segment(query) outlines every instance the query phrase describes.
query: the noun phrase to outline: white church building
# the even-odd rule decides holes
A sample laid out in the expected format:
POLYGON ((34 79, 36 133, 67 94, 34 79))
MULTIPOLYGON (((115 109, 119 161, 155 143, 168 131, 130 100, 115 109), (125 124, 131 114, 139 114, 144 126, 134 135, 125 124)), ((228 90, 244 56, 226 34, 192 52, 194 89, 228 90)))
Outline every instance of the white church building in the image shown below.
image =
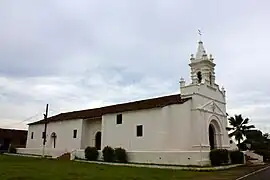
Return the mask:
MULTIPOLYGON (((166 96, 114 105, 91 109, 62 113, 48 118, 46 135, 45 154, 56 157, 66 152, 70 152, 75 153, 77 157, 84 158, 84 149, 88 146, 94 146, 101 150, 106 146, 110 146, 114 148, 121 147, 127 151, 130 162, 144 163, 163 164, 194 165, 208 165, 210 162, 209 155, 210 149, 217 148, 222 148, 229 149, 231 145, 226 129, 227 125, 227 120, 225 90, 218 85, 215 80, 215 64, 212 55, 206 54, 202 41, 199 41, 197 51, 195 55, 191 55, 189 66, 191 71, 191 82, 187 84, 182 77, 180 83, 180 93, 166 96)), ((26 149, 17 149, 17 153, 33 154, 37 154, 41 155, 43 151, 43 145, 44 119, 30 124, 29 125, 26 149)))

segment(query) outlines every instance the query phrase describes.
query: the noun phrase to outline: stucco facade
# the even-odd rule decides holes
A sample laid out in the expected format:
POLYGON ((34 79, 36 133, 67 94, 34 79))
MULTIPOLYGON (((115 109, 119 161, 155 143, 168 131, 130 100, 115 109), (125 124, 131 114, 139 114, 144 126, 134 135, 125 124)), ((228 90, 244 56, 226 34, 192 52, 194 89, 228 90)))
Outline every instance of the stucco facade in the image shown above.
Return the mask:
MULTIPOLYGON (((173 164, 192 165, 204 165, 209 164, 209 151, 213 148, 230 148, 229 138, 226 129, 227 123, 225 90, 215 83, 215 66, 212 55, 207 55, 202 44, 201 40, 198 45, 198 49, 195 57, 192 55, 190 59, 191 77, 191 83, 187 84, 182 77, 180 81, 180 94, 124 104, 90 110, 86 110, 79 112, 72 112, 58 115, 49 120, 47 131, 46 153, 56 156, 64 152, 71 152, 82 158, 84 157, 83 149, 89 146, 95 146, 101 149, 106 146, 126 148, 130 161, 141 163, 173 164), (76 137, 74 137, 74 130, 77 132, 76 137)), ((43 120, 29 125, 28 135, 26 149, 17 149, 20 153, 40 154, 43 140, 42 133, 44 130, 44 125, 43 120)))
POLYGON ((103 147, 107 145, 114 147, 122 147, 129 151, 160 151, 164 150, 168 151, 179 150, 191 150, 191 143, 184 137, 188 137, 192 131, 190 124, 190 122, 186 119, 190 119, 191 113, 190 109, 191 101, 181 104, 170 105, 165 107, 159 108, 155 108, 148 110, 133 111, 127 112, 122 113, 122 124, 116 124, 116 118, 117 114, 110 114, 102 116, 102 134, 103 136, 102 141, 103 147), (138 137, 136 134, 136 129, 138 125, 142 125, 143 135, 138 137))
POLYGON ((91 146, 92 147, 96 146, 96 137, 98 133, 101 133, 101 128, 102 120, 98 118, 96 119, 91 119, 89 120, 87 119, 82 122, 84 122, 83 127, 83 131, 82 140, 81 149, 85 149, 87 146, 91 146))

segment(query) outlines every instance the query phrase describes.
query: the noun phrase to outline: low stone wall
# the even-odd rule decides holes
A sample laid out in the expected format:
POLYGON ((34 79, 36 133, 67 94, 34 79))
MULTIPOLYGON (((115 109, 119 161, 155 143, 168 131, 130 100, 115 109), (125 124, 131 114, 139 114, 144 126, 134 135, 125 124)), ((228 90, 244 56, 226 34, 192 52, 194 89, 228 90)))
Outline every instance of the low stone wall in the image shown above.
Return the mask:
MULTIPOLYGON (((209 155, 209 151, 201 151, 203 152, 197 151, 130 151, 132 152, 127 152, 128 160, 129 162, 136 163, 156 164, 171 165, 188 165, 205 166, 210 165, 209 155)), ((38 155, 42 155, 42 148, 17 148, 17 153, 19 154, 38 155)), ((68 151, 64 150, 54 149, 50 149, 46 148, 45 151, 45 155, 54 157, 55 158, 60 156, 68 151)), ((70 152, 71 154, 71 158, 72 160, 76 158, 81 159, 85 159, 85 156, 84 149, 78 149, 70 152)), ((102 151, 99 151, 99 155, 98 160, 102 160, 102 151)))
MULTIPOLYGON (((40 155, 40 157, 43 153, 43 149, 41 148, 15 148, 17 149, 17 153, 19 154, 36 155, 40 155)), ((52 149, 45 148, 44 153, 44 155, 53 157, 54 158, 58 157, 67 152, 66 150, 52 149)))
POLYGON ((258 160, 262 162, 263 162, 263 156, 257 154, 252 151, 244 151, 244 154, 250 157, 258 160))
MULTIPOLYGON (((202 166, 200 165, 206 166, 210 165, 209 155, 209 151, 201 151, 203 152, 197 151, 133 151, 131 152, 127 152, 128 160, 129 162, 136 163, 156 164, 171 165, 191 165, 202 166)), ((81 159, 85 159, 84 150, 80 149, 76 150, 71 153, 71 159, 75 159, 75 157, 81 159)), ((99 151, 99 156, 98 160, 102 160, 102 153, 103 152, 99 151)))
POLYGON ((243 151, 245 159, 245 164, 264 164, 263 158, 264 157, 260 155, 255 153, 252 151, 246 150, 248 151, 243 151))
POLYGON ((128 152, 128 156, 131 162, 139 163, 160 164, 182 165, 196 165, 200 166, 201 165, 205 166, 206 165, 210 165, 209 154, 209 152, 201 151, 203 152, 195 151, 173 151, 166 151, 164 152, 128 152))

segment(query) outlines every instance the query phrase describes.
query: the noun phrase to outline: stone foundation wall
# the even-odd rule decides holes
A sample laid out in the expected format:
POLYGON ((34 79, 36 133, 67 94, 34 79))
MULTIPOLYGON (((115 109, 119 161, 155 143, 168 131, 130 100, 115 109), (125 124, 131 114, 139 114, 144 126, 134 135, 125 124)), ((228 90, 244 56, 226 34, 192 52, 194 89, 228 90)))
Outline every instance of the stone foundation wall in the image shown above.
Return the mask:
MULTIPOLYGON (((43 153, 43 149, 41 148, 17 148, 17 152, 18 154, 35 155, 42 155, 43 153)), ((44 155, 53 157, 54 158, 58 157, 65 153, 67 153, 67 151, 66 150, 52 149, 45 148, 44 153, 44 155)))
MULTIPOLYGON (((127 152, 128 160, 129 162, 138 163, 154 164, 173 165, 194 165, 199 166, 201 165, 206 166, 210 165, 209 152, 210 151, 201 151, 203 152, 197 151, 133 151, 131 152, 127 152)), ((84 152, 84 150, 77 150, 72 152, 71 158, 74 159, 75 157, 81 159, 85 159, 84 152)), ((102 153, 103 152, 99 151, 99 160, 102 160, 102 153)))
MULTIPOLYGON (((154 164, 173 165, 191 165, 202 166, 200 165, 206 166, 210 165, 209 152, 210 151, 154 151, 129 151, 131 152, 127 152, 128 160, 129 162, 138 163, 154 164)), ((38 155, 42 155, 42 149, 17 148, 17 153, 19 154, 38 155)), ((51 156, 54 158, 58 157, 67 152, 67 151, 63 150, 53 149, 45 149, 45 155, 51 156)), ((76 158, 81 159, 85 159, 84 149, 77 149, 79 150, 74 150, 70 152, 72 160, 76 158)), ((102 160, 102 151, 99 151, 99 155, 98 160, 102 160)))

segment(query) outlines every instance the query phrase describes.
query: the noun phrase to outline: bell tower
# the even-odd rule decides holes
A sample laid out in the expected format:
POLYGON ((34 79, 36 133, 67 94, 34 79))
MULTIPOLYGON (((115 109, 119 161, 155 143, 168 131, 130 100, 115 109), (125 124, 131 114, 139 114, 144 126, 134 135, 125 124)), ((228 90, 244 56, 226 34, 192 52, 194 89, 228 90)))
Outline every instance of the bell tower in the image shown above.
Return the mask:
POLYGON ((224 100, 225 102, 225 90, 222 86, 221 90, 216 82, 215 68, 216 64, 214 63, 214 59, 212 55, 213 54, 207 54, 203 43, 201 39, 198 42, 196 54, 191 54, 189 62, 190 72, 191 81, 190 83, 186 83, 186 82, 182 77, 179 82, 180 84, 180 91, 182 96, 186 95, 190 95, 200 91, 200 93, 207 94, 211 93, 213 97, 215 92, 215 91, 222 94, 222 101, 224 100), (202 90, 203 87, 205 87, 205 90, 208 89, 207 91, 210 90, 209 92, 203 91, 202 90))
POLYGON ((215 69, 216 65, 214 62, 214 58, 211 54, 207 54, 202 40, 199 40, 197 44, 197 49, 196 54, 191 54, 189 61, 191 83, 186 83, 183 77, 179 80, 180 88, 180 94, 182 98, 191 97, 190 112, 190 124, 191 138, 192 144, 190 150, 200 152, 203 151, 209 151, 213 148, 222 148, 226 149, 230 147, 229 140, 228 132, 226 130, 227 124, 226 101, 226 92, 224 88, 220 88, 216 81, 215 69))
POLYGON ((189 65, 191 69, 191 76, 192 84, 199 84, 204 83, 208 85, 213 86, 215 85, 215 63, 212 61, 214 60, 211 54, 207 55, 202 41, 201 40, 198 42, 198 46, 197 51, 195 57, 194 54, 191 54, 190 60, 190 64, 189 65))

